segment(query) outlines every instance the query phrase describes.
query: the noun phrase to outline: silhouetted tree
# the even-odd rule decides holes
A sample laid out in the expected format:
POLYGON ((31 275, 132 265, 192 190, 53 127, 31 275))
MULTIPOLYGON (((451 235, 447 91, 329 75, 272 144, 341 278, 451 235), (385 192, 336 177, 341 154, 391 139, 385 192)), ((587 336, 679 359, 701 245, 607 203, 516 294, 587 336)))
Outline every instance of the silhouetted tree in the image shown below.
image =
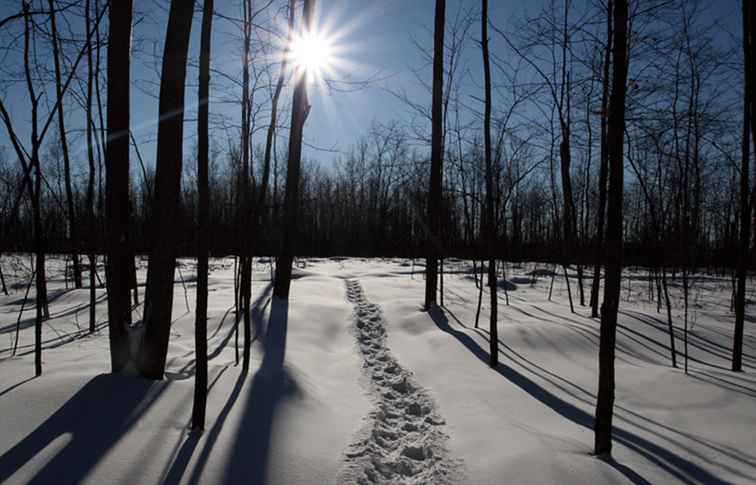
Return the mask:
POLYGON ((128 246, 129 236, 129 164, 130 86, 130 57, 132 13, 132 0, 114 2, 110 5, 107 62, 107 128, 106 151, 106 225, 108 317, 112 372, 122 372, 131 360, 129 344, 129 328, 131 324, 131 313, 129 289, 130 255, 128 246))
POLYGON ((751 215, 749 185, 750 169, 750 130, 753 130, 753 139, 756 143, 756 126, 753 122, 753 105, 754 95, 752 70, 756 63, 753 41, 753 27, 756 22, 756 10, 750 2, 743 0, 742 5, 743 43, 744 65, 744 95, 742 153, 740 172, 740 245, 738 254, 737 273, 737 285, 735 301, 735 326, 732 359, 732 370, 738 372, 742 371, 743 336, 745 316, 746 276, 749 259, 751 215))
POLYGON ((74 206, 74 198, 71 180, 71 167, 65 123, 63 96, 63 83, 61 71, 59 47, 54 0, 48 0, 50 12, 50 25, 55 77, 55 86, 58 109, 58 125, 62 155, 64 164, 64 178, 66 197, 66 205, 68 220, 68 232, 73 271, 73 280, 76 288, 81 288, 82 282, 79 256, 78 251, 80 242, 78 232, 78 221, 76 217, 74 206))
POLYGON ((427 203, 427 228, 426 282, 424 308, 429 311, 432 305, 436 303, 436 298, 438 279, 438 267, 441 250, 441 232, 443 153, 443 74, 444 54, 445 0, 436 0, 435 7, 433 67, 432 106, 431 115, 432 120, 430 180, 427 203))
POLYGON ((481 46, 484 70, 484 89, 485 93, 484 110, 485 177, 486 177, 485 223, 484 227, 488 261, 488 283, 490 290, 490 358, 489 365, 495 368, 498 364, 498 340, 497 317, 497 280, 495 252, 496 229, 495 225, 493 165, 491 154, 491 112, 492 108, 491 93, 491 79, 488 32, 488 0, 482 0, 481 37, 481 46))
POLYGON ((609 154, 609 178, 606 256, 606 283, 601 314, 599 360, 599 378, 595 425, 595 454, 600 455, 610 455, 612 446, 612 424, 615 381, 614 364, 617 318, 621 286, 623 235, 623 155, 625 120, 625 102, 628 65, 627 52, 627 36, 628 4, 627 0, 615 0, 613 12, 613 56, 614 62, 607 134, 607 139, 609 154))
POLYGON ((163 54, 159 101, 159 115, 155 180, 152 204, 152 246, 148 268, 144 315, 145 329, 140 362, 142 375, 149 378, 162 379, 165 367, 172 314, 173 293, 177 237, 177 214, 181 181, 185 83, 188 47, 193 13, 193 1, 171 0, 163 54))
MULTIPOLYGON (((298 230, 298 209, 300 198, 301 156, 303 129, 310 107, 308 103, 306 87, 307 73, 304 66, 298 66, 293 97, 288 156, 283 227, 283 239, 280 255, 277 259, 275 276, 274 295, 279 298, 288 299, 290 289, 294 247, 294 239, 298 230)), ((305 35, 312 30, 315 0, 304 0, 303 11, 303 34, 305 35)))
POLYGON ((209 215, 208 147, 209 141, 208 125, 209 111, 209 95, 211 36, 214 0, 204 0, 200 49, 198 103, 198 151, 197 156, 198 178, 197 283, 195 334, 195 356, 196 364, 194 398, 192 417, 192 428, 196 430, 204 429, 207 394, 207 323, 208 285, 209 215))

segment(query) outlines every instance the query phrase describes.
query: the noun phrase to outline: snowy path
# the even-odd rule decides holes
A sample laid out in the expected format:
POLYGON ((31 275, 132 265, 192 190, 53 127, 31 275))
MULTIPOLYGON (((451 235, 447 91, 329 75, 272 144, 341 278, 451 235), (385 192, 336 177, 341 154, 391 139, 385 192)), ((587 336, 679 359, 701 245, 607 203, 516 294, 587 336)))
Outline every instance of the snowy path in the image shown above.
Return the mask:
POLYGON ((346 452, 346 466, 342 478, 342 483, 358 483, 362 484, 383 483, 417 484, 424 483, 447 484, 460 482, 462 461, 449 459, 446 444, 448 438, 443 430, 444 420, 438 413, 434 403, 425 390, 414 381, 412 373, 402 368, 388 350, 386 343, 386 332, 380 308, 366 299, 362 288, 356 280, 347 280, 347 298, 354 306, 354 329, 366 374, 370 381, 371 393, 376 401, 376 408, 369 416, 368 422, 346 452))

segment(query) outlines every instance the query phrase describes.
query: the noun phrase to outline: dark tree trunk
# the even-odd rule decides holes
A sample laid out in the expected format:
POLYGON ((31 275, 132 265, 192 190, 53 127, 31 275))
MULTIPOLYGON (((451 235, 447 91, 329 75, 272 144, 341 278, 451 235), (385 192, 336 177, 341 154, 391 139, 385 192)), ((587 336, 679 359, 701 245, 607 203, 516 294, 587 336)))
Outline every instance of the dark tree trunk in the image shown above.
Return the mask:
MULTIPOLYGON (((93 130, 92 103, 94 77, 91 39, 88 36, 86 45, 87 55, 87 79, 86 104, 86 124, 87 156, 89 167, 89 172, 86 195, 87 223, 86 229, 88 242, 87 248, 89 267, 89 293, 90 297, 89 318, 89 332, 94 333, 96 329, 96 290, 95 286, 96 274, 96 243, 97 239, 94 206, 96 168, 95 167, 93 130)), ((91 29, 90 12, 90 0, 86 0, 85 5, 85 24, 88 33, 91 29)))
POLYGON ((78 228, 78 223, 75 216, 73 194, 71 180, 70 159, 66 132, 63 99, 62 79, 56 22, 55 7, 53 0, 48 0, 50 11, 50 24, 55 77, 56 94, 58 109, 58 126, 64 166, 64 180, 66 196, 66 205, 69 229, 68 234, 68 242, 72 260, 74 285, 77 289, 82 287, 82 282, 78 247, 79 243, 78 228))
MULTIPOLYGON (((297 223, 300 192, 300 172, 303 128, 310 109, 307 98, 306 83, 306 73, 303 67, 299 66, 296 76, 296 84, 293 96, 292 114, 290 132, 285 196, 283 238, 280 256, 277 259, 274 290, 274 295, 279 298, 288 299, 290 289, 294 248, 294 239, 298 231, 297 223)), ((304 29, 311 29, 315 0, 304 0, 303 13, 304 29)))
POLYGON ((200 49, 198 103, 198 224, 196 317, 195 324, 195 354, 196 364, 194 397, 192 417, 192 429, 203 431, 206 411, 208 371, 207 342, 208 271, 209 236, 208 157, 209 130, 208 126, 209 110, 209 94, 211 35, 214 0, 204 0, 200 49))
POLYGON ((130 121, 129 109, 130 77, 130 54, 132 11, 132 0, 113 2, 110 6, 110 25, 108 37, 107 70, 107 89, 110 94, 107 99, 106 182, 107 265, 108 317, 112 372, 121 372, 130 361, 129 332, 131 321, 129 286, 129 254, 128 245, 129 223, 129 150, 128 133, 130 121))
POLYGON ((627 51, 627 29, 628 11, 627 0, 615 0, 613 11, 614 30, 613 55, 614 63, 607 140, 609 152, 609 198, 606 253, 607 257, 606 282, 601 317, 599 360, 599 378, 595 425, 595 454, 600 455, 610 455, 612 446, 612 424, 615 382, 614 367, 616 328, 621 286, 623 235, 623 158, 625 97, 628 66, 627 51))
POLYGON ((145 331, 140 362, 142 375, 154 379, 162 379, 165 367, 172 314, 177 231, 176 213, 178 209, 182 164, 185 79, 188 48, 194 3, 180 0, 171 0, 163 57, 159 101, 159 116, 155 180, 152 207, 152 250, 149 261, 145 299, 145 331))
POLYGON ((9 295, 7 288, 3 272, 2 273, 2 268, 0 265, 0 284, 2 287, 2 292, 7 296, 9 295))
POLYGON ((242 4, 243 10, 243 48, 242 71, 241 134, 241 165, 238 201, 238 226, 240 233, 239 241, 240 271, 239 298, 242 316, 244 336, 243 351, 243 371, 247 372, 249 368, 251 345, 251 328, 250 311, 252 262, 251 241, 252 233, 250 225, 251 197, 252 186, 250 184, 251 171, 250 166, 251 132, 251 111, 250 74, 249 69, 251 61, 252 13, 251 0, 244 0, 242 4))
POLYGON ((436 297, 438 281, 438 264, 440 256, 440 237, 442 202, 443 146, 443 87, 445 8, 445 0, 436 0, 435 9, 434 38, 433 65, 431 159, 430 182, 428 194, 428 218, 426 268, 426 282, 424 308, 429 311, 432 304, 436 304, 436 297))
POLYGON ((47 307, 47 294, 45 268, 45 247, 44 236, 42 227, 40 202, 41 198, 42 170, 39 157, 40 139, 38 129, 38 98, 35 91, 31 71, 31 51, 30 44, 33 26, 30 18, 28 4, 23 3, 24 21, 24 70, 26 83, 31 104, 31 141, 32 147, 29 162, 29 168, 34 168, 34 184, 32 188, 31 180, 27 178, 32 208, 35 260, 36 303, 34 352, 35 356, 35 375, 39 376, 42 372, 42 322, 49 314, 47 307))
POLYGON ((604 56, 602 90, 600 134, 600 158, 599 181, 599 206, 597 210, 597 216, 595 242, 596 259, 594 269, 590 300, 592 317, 596 319, 599 315, 599 293, 601 266, 603 251, 604 229, 608 172, 607 125, 607 119, 609 111, 609 77, 613 36, 613 26, 611 17, 613 8, 613 0, 607 0, 607 45, 604 56))
POLYGON ((743 25, 744 79, 744 97, 742 154, 740 176, 740 243, 738 255, 737 274, 737 285, 735 301, 735 326, 732 359, 732 370, 738 372, 742 371, 742 360, 745 311, 746 279, 749 260, 751 212, 749 204, 750 195, 749 191, 750 161, 750 130, 754 130, 754 138, 756 142, 756 127, 752 126, 753 98, 753 81, 751 69, 754 67, 752 35, 752 30, 756 13, 748 1, 743 1, 742 5, 743 25))
POLYGON ((491 80, 488 33, 488 0, 482 0, 481 41, 484 71, 484 88, 485 92, 484 125, 486 195, 485 202, 485 236, 488 260, 488 283, 490 291, 490 347, 489 364, 492 368, 498 365, 497 293, 497 277, 495 261, 496 231, 495 222, 493 168, 491 153, 491 113, 492 109, 491 94, 491 80))

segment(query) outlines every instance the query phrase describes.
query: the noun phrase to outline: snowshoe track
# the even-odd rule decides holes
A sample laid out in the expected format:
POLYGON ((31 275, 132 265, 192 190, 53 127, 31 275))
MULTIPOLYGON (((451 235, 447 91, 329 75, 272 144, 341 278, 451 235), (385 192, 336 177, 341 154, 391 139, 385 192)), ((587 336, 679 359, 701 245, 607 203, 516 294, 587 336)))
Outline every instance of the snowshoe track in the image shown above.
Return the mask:
POLYGON ((438 414, 435 404, 425 390, 418 385, 412 377, 412 373, 401 367, 387 348, 385 324, 380 308, 367 300, 358 280, 346 280, 347 299, 354 305, 354 329, 364 368, 377 408, 369 414, 368 421, 346 453, 346 465, 341 477, 340 483, 375 484, 451 484, 461 481, 461 462, 449 459, 446 444, 448 437, 443 431, 444 419, 438 414))

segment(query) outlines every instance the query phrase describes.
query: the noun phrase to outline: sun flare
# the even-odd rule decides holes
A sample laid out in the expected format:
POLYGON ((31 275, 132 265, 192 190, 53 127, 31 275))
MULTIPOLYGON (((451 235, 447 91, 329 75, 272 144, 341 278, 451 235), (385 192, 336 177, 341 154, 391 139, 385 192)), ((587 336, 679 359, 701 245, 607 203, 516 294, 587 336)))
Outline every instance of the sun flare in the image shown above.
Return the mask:
POLYGON ((325 36, 317 32, 310 32, 297 37, 292 42, 290 54, 290 58, 294 65, 304 70, 311 77, 316 79, 322 77, 323 73, 331 68, 334 60, 332 45, 325 36))

